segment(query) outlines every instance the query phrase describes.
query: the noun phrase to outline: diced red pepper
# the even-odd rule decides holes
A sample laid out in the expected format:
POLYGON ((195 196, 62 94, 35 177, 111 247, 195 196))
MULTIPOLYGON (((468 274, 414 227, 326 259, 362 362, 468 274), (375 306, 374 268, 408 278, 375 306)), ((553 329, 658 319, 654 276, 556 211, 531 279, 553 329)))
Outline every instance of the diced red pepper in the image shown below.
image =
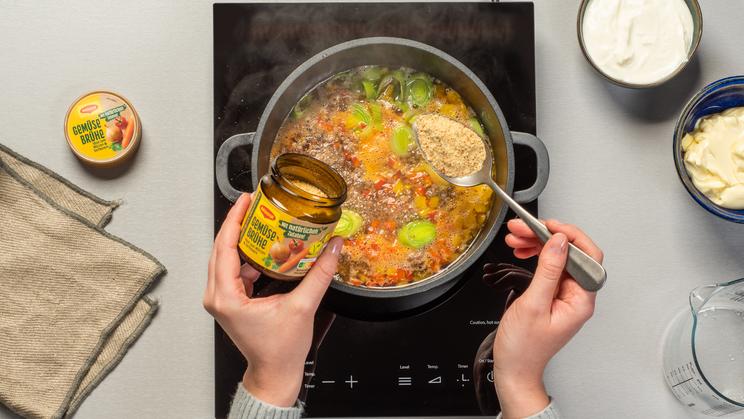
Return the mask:
POLYGON ((386 180, 384 179, 379 179, 374 185, 375 190, 381 190, 386 183, 386 180))

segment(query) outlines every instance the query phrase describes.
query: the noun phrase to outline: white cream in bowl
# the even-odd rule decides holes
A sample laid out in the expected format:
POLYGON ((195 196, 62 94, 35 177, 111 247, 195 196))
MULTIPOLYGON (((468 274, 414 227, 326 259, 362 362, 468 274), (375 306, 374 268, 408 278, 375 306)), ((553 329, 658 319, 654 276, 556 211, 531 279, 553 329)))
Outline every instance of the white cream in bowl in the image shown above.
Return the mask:
POLYGON ((630 84, 639 85, 653 84, 666 78, 686 63, 693 38, 693 24, 692 13, 684 0, 591 0, 584 11, 582 28, 584 45, 587 53, 598 68, 613 79, 630 84))

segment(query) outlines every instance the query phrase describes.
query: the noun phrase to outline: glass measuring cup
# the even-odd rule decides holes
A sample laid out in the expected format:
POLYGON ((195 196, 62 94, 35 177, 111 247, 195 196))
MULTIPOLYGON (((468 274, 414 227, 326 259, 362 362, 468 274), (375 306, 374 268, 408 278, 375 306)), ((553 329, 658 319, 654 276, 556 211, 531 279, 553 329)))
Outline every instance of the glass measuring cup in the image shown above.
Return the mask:
POLYGON ((744 411, 744 278, 725 283, 698 287, 690 293, 689 302, 690 307, 675 317, 669 327, 663 346, 663 369, 665 380, 675 397, 691 410, 708 416, 717 417, 744 411))

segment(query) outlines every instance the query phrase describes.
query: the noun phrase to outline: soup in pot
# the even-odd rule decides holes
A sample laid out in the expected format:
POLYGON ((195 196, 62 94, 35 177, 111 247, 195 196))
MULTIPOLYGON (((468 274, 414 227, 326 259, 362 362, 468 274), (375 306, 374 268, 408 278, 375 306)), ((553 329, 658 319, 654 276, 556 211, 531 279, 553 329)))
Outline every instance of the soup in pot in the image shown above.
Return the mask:
POLYGON ((467 249, 482 228, 492 206, 492 193, 487 185, 467 188, 453 186, 442 179, 426 164, 414 139, 411 124, 418 114, 439 114, 472 127, 479 135, 484 136, 482 124, 456 91, 429 75, 406 68, 392 69, 376 66, 364 66, 340 73, 317 86, 301 99, 283 123, 272 148, 272 158, 285 152, 303 153, 319 159, 334 168, 347 182, 348 196, 336 233, 347 238, 339 262, 338 273, 342 280, 357 286, 384 287, 404 285, 427 278, 450 265, 467 249))

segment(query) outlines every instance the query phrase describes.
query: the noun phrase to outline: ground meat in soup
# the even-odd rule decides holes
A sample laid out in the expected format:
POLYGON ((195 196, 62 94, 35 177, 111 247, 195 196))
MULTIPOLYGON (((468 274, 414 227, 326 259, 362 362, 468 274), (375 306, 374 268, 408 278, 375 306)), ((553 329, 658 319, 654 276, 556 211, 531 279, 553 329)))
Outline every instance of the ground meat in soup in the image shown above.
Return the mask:
POLYGON ((393 70, 381 67, 368 66, 341 73, 315 88, 300 101, 281 127, 272 150, 272 157, 288 152, 307 154, 329 164, 344 178, 348 186, 348 197, 343 210, 357 213, 362 223, 347 239, 340 258, 339 274, 343 280, 355 285, 378 287, 402 285, 421 280, 448 266, 466 250, 482 227, 491 207, 491 190, 486 186, 463 188, 452 186, 437 176, 423 160, 412 136, 411 124, 418 114, 438 114, 462 123, 482 134, 482 125, 457 92, 428 75, 404 68, 393 70))

